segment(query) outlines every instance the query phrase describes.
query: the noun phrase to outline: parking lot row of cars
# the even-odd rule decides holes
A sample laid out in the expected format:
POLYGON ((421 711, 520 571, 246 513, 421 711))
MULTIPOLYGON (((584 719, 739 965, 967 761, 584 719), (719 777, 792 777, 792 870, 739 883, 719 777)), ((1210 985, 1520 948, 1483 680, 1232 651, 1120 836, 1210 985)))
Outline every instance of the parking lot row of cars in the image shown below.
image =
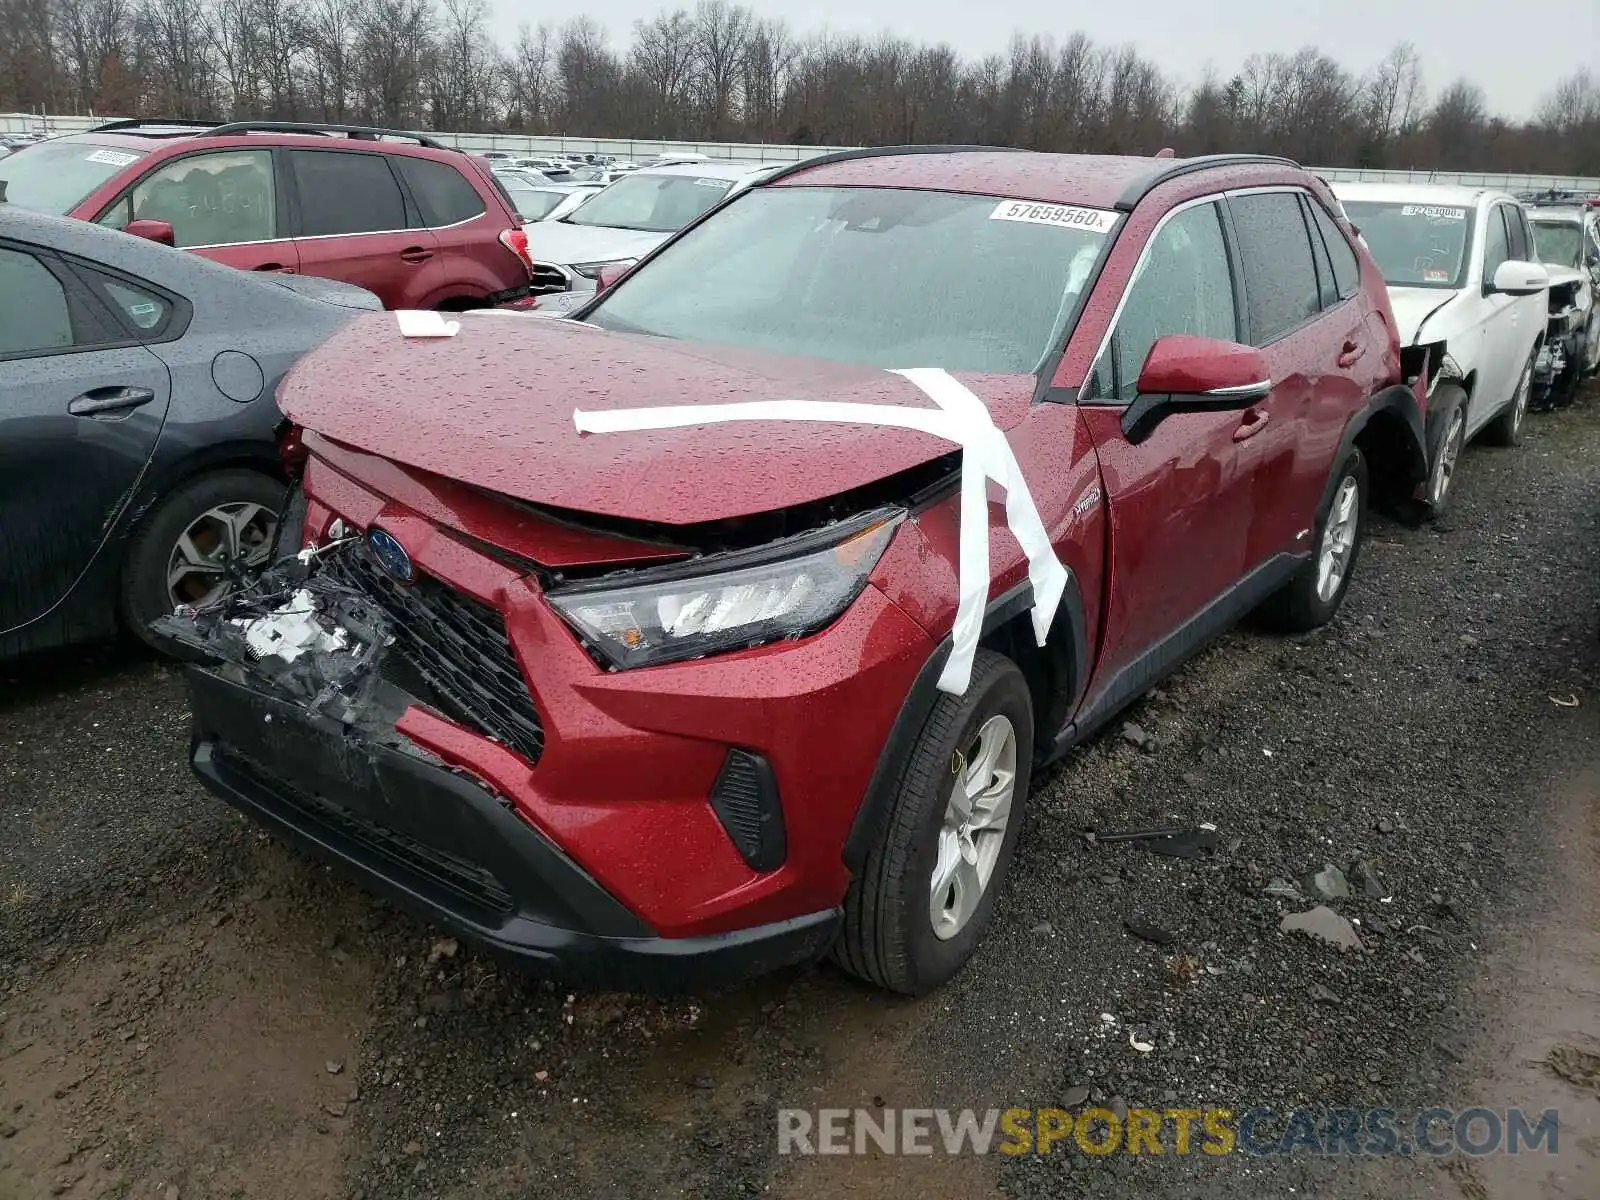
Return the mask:
POLYGON ((194 769, 214 793, 446 927, 550 970, 624 986, 695 986, 832 953, 851 972, 897 992, 926 992, 964 967, 991 921, 1037 769, 1067 752, 1242 616, 1282 631, 1310 631, 1334 617, 1357 569, 1370 505, 1420 520, 1448 505, 1461 448, 1476 434, 1516 444, 1559 319, 1564 363, 1591 368, 1600 339, 1571 313, 1600 270, 1588 201, 1536 206, 1493 192, 1329 187, 1291 161, 1247 154, 1157 159, 922 147, 847 152, 774 168, 693 162, 632 170, 555 221, 524 222, 492 165, 409 134, 262 125, 110 129, 39 145, 0 164, 0 470, 0 655, 126 628, 193 657, 194 769), (398 322, 378 306, 453 308, 454 321, 398 322), (476 284, 426 291, 461 258, 484 269, 476 284), (242 218, 266 236, 230 242, 219 233, 242 218), (366 258, 390 273, 362 292, 366 258))

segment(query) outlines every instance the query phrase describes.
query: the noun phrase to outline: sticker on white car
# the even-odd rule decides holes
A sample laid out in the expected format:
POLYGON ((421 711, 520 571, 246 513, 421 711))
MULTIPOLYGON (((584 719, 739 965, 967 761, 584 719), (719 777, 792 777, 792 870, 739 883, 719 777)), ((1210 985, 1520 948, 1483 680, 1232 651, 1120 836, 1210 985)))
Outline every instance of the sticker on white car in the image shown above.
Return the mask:
POLYGON ((1109 232, 1115 223, 1118 214, 1106 210, 1054 204, 1043 204, 1024 201, 1007 200, 999 203, 991 213, 989 219, 1027 222, 1102 233, 1109 232))
POLYGON ((1437 221, 1459 222, 1466 220, 1467 210, 1460 208, 1418 205, 1404 205, 1401 210, 1402 216, 1422 216, 1437 221))

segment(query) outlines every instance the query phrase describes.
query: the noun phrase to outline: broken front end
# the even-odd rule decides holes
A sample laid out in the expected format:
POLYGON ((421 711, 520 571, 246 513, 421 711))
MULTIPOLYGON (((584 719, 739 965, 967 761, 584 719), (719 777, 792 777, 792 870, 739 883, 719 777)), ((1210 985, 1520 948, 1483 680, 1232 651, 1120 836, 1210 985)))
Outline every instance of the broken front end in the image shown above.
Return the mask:
MULTIPOLYGON (((573 528, 519 510, 515 529, 542 528, 541 555, 567 564, 554 571, 487 537, 441 525, 312 461, 341 510, 313 497, 304 524, 304 550, 283 557, 252 586, 206 609, 179 609, 154 628, 199 659, 187 672, 194 718, 192 765, 208 789, 271 828, 451 931, 569 979, 652 991, 709 986, 821 956, 835 938, 848 871, 840 854, 890 728, 932 648, 928 635, 866 580, 898 523, 850 523, 770 541, 760 549, 687 553, 681 548, 573 528), (765 605, 787 603, 785 590, 761 582, 807 562, 809 586, 834 571, 836 615, 764 645, 708 646, 680 661, 647 659, 641 635, 609 628, 650 587, 712 595, 713 606, 761 595, 765 605), (731 583, 706 588, 707 573, 726 560, 731 583)), ((667 612, 652 591, 648 612, 667 612)))
POLYGON ((1548 295, 1548 312, 1546 336, 1535 358, 1530 405, 1538 408, 1565 407, 1576 397, 1584 359, 1582 340, 1589 315, 1583 303, 1589 297, 1581 279, 1552 280, 1548 295))

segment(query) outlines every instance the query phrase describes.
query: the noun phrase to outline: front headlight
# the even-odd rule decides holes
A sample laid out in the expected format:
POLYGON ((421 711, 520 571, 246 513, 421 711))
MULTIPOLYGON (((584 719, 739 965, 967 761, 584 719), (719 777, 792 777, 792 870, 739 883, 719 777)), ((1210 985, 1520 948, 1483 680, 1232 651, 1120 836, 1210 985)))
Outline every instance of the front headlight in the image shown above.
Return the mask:
POLYGON ((804 636, 825 627, 855 600, 904 515, 903 509, 882 509, 838 525, 769 544, 754 551, 740 551, 633 573, 625 586, 609 581, 551 589, 546 598, 606 663, 620 669, 670 662, 804 636))
POLYGON ((581 276, 592 280, 597 278, 601 269, 611 265, 623 268, 630 268, 637 264, 638 258, 624 258, 615 260, 607 260, 578 264, 571 264, 570 269, 581 276))

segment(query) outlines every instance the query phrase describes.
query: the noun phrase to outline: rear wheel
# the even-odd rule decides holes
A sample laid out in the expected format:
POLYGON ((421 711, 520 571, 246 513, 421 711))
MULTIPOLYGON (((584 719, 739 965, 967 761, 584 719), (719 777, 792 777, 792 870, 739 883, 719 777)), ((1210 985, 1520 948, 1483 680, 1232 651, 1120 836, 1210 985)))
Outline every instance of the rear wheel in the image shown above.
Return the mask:
POLYGON ((1359 449, 1353 449, 1338 469, 1329 500, 1317 523, 1314 555, 1283 586, 1263 603, 1257 614, 1263 624, 1278 631, 1291 633, 1306 632, 1328 623, 1341 605, 1356 566, 1365 530, 1368 477, 1366 462, 1359 449))
POLYGON ((1533 371, 1537 355, 1536 349, 1528 358, 1512 398, 1506 407, 1485 429, 1485 440, 1494 446, 1513 447, 1520 444, 1521 434, 1531 395, 1533 371))
POLYGON ((1013 856, 1031 776, 1034 716, 1024 675, 1011 660, 991 651, 979 650, 968 691, 959 697, 941 693, 911 750, 895 794, 884 834, 869 851, 846 896, 844 929, 833 954, 847 971, 877 985, 906 994, 919 995, 947 981, 967 963, 991 921, 996 897, 1013 856))
POLYGON ((200 606, 215 603, 237 588, 251 582, 270 561, 286 487, 269 475, 246 469, 228 469, 192 477, 168 495, 146 516, 131 541, 124 570, 121 601, 122 619, 131 631, 156 648, 166 648, 149 632, 149 622, 183 604, 200 606))

